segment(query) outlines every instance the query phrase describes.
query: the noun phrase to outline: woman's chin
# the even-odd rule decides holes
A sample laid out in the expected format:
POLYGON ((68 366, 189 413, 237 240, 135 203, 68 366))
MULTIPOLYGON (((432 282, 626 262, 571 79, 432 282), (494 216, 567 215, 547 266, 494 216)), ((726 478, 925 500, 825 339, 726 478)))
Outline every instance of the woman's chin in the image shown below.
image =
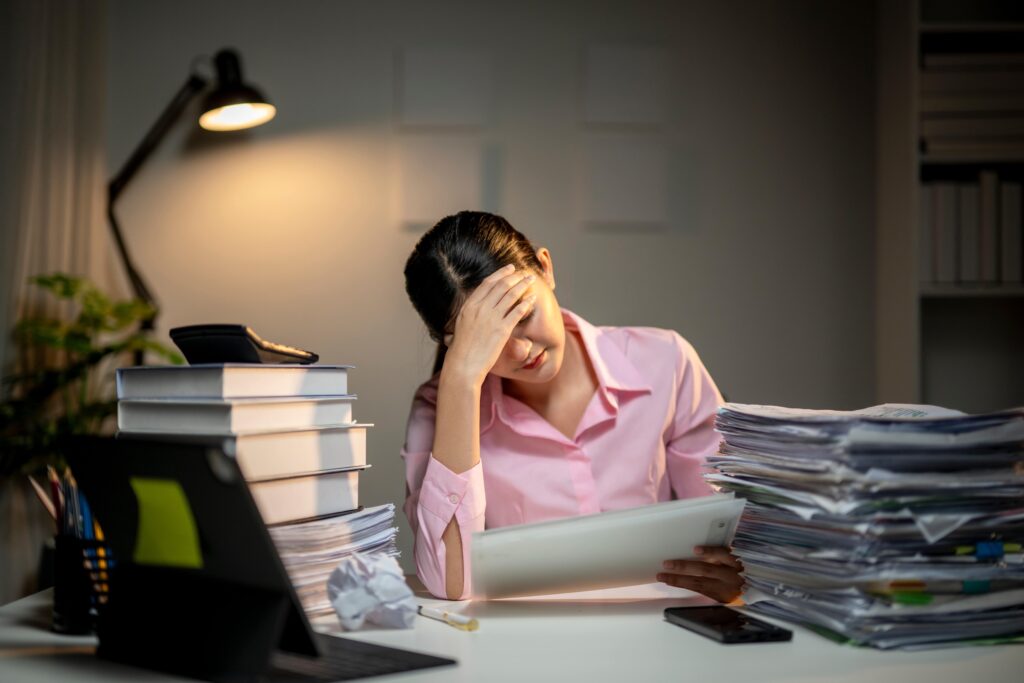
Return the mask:
POLYGON ((560 368, 560 359, 551 358, 546 350, 540 363, 536 366, 531 368, 514 367, 495 373, 504 378, 517 382, 541 384, 551 381, 557 374, 560 368))

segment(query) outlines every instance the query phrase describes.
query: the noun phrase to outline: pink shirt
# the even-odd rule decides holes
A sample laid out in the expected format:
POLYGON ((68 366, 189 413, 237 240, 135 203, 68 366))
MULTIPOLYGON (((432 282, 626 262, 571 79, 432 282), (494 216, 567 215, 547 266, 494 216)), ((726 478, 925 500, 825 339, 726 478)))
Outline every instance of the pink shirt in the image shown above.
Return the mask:
POLYGON ((414 554, 419 577, 434 596, 446 597, 445 546, 440 537, 454 516, 461 531, 465 579, 462 598, 470 596, 470 544, 473 531, 646 505, 671 499, 704 496, 713 491, 702 479, 700 469, 707 455, 716 451, 720 437, 713 429, 714 416, 723 399, 692 346, 674 331, 643 327, 596 327, 562 308, 566 330, 577 330, 600 383, 572 438, 568 438, 522 402, 503 394, 501 378, 489 374, 481 390, 480 464, 458 475, 432 457, 438 376, 423 384, 415 393, 402 454, 406 465, 407 497, 404 508, 415 535, 414 554))

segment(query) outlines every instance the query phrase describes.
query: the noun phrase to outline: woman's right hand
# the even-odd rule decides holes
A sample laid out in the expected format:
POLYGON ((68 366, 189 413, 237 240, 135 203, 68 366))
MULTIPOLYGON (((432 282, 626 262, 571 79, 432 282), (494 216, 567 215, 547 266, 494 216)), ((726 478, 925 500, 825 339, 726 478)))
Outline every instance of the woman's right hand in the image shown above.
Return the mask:
POLYGON ((465 300, 456 318, 453 335, 444 339, 448 347, 442 372, 448 373, 455 372, 461 377, 481 384, 499 358, 515 327, 528 312, 536 298, 535 294, 520 299, 537 277, 527 270, 515 270, 514 265, 507 265, 488 276, 465 300))

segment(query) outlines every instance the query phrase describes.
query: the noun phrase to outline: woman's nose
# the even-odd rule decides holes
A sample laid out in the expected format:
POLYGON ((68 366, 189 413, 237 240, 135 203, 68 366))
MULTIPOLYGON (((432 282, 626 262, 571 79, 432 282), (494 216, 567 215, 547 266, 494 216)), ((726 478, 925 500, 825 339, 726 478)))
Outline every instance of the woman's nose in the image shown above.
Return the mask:
POLYGON ((529 340, 512 337, 510 338, 506 348, 509 356, 513 361, 520 362, 525 361, 529 356, 530 349, 532 348, 532 344, 529 340))

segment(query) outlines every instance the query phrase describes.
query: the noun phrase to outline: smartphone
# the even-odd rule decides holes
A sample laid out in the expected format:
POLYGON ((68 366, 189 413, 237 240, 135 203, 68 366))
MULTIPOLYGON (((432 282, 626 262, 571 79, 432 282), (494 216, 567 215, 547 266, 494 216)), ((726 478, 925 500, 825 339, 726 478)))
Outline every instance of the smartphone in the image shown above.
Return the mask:
POLYGON ((733 609, 720 605, 699 606, 668 608, 664 610, 665 619, 672 623, 719 642, 727 644, 789 641, 792 637, 791 631, 752 617, 733 609))

